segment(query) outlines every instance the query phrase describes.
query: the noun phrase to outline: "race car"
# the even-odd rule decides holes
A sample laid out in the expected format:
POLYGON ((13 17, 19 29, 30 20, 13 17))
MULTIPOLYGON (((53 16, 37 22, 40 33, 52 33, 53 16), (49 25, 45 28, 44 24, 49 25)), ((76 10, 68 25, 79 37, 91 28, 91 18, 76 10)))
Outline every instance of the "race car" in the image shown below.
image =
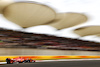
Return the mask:
POLYGON ((26 62, 32 63, 33 62, 34 63, 36 61, 28 58, 17 57, 19 58, 12 58, 14 59, 7 58, 6 60, 7 64, 20 63, 28 63, 26 62))

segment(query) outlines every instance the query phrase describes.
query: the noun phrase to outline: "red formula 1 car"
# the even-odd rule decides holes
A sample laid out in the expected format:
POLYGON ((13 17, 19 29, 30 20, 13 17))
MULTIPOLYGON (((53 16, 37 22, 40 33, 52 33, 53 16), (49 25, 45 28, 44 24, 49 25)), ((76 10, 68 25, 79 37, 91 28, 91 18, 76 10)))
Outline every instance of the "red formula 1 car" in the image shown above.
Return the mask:
POLYGON ((6 60, 7 64, 20 63, 28 63, 26 62, 31 63, 33 62, 34 63, 36 61, 28 58, 23 58, 19 57, 17 58, 12 58, 14 59, 7 58, 6 60))

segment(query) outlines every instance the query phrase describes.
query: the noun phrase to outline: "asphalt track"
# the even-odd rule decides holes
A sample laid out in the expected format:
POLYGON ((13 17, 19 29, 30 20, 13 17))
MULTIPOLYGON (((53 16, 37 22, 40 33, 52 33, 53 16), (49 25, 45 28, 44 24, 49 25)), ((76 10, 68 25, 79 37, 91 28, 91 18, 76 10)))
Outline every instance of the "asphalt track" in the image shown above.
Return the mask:
POLYGON ((67 61, 53 62, 42 62, 30 63, 26 63, 14 64, 0 65, 0 67, 100 67, 100 60, 93 61, 95 60, 91 61, 89 60, 87 61, 67 61))

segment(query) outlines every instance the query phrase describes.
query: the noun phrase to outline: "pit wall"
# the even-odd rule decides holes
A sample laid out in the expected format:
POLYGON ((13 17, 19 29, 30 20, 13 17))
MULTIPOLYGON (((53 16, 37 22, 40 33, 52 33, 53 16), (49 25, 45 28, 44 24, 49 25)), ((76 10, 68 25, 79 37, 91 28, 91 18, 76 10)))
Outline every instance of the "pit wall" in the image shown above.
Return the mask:
POLYGON ((11 58, 11 59, 19 57, 26 58, 30 58, 36 60, 51 60, 56 59, 54 60, 59 59, 85 59, 96 58, 100 58, 100 56, 0 56, 0 60, 1 62, 6 60, 6 58, 11 58))

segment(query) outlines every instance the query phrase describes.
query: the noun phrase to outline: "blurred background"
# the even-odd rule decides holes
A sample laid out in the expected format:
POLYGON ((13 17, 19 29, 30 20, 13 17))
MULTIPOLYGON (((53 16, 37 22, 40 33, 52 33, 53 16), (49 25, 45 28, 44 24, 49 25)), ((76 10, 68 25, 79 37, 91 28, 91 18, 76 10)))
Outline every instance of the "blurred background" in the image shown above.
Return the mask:
MULTIPOLYGON (((50 25, 48 24, 38 25, 25 28, 21 27, 20 25, 16 24, 15 23, 8 20, 7 20, 10 13, 8 15, 5 8, 4 14, 0 14, 0 49, 4 51, 2 52, 0 52, 0 55, 12 55, 10 54, 17 55, 24 54, 37 55, 42 53, 44 55, 48 54, 47 55, 83 55, 100 55, 100 38, 98 34, 99 34, 99 24, 100 26, 99 19, 99 14, 100 10, 99 5, 100 1, 98 0, 73 0, 57 0, 59 1, 53 0, 11 0, 12 3, 12 1, 17 3, 18 2, 22 2, 33 3, 33 1, 40 4, 45 5, 49 7, 57 14, 63 13, 65 15, 65 13, 79 13, 84 15, 89 19, 83 23, 78 25, 78 24, 74 26, 74 25, 69 27, 61 28, 63 29, 58 29, 54 27, 50 24, 50 25), (51 49, 55 50, 53 52, 55 53, 49 53, 53 51, 51 49), (39 50, 44 51, 38 53, 39 50), (72 51, 75 50, 76 50, 76 52, 72 51), (86 52, 81 52, 81 51, 85 51, 86 52), (12 48, 16 48, 16 50, 14 49, 12 48), (86 28, 89 27, 89 29, 86 28), (61 50, 61 52, 58 51, 61 50), (66 52, 64 51, 67 50, 66 52), (57 53, 59 54, 54 54, 57 53), (35 50, 35 54, 34 52, 35 50), (45 52, 46 50, 47 52, 45 52), (94 27, 95 26, 97 27, 94 27), (91 28, 92 27, 94 28, 91 28), (80 30, 82 31, 79 31, 80 30), (97 33, 94 33, 95 32, 97 33)), ((7 2, 10 0, 6 0, 4 0, 7 2)), ((1 0, 1 4, 3 3, 2 0, 1 0)), ((69 16, 68 14, 68 16, 67 19, 69 16)), ((26 9, 25 11, 27 11, 26 9)), ((65 16, 63 17, 65 18, 65 16)), ((45 20, 47 20, 46 18, 45 20)), ((59 26, 60 28, 60 25, 59 26)))

